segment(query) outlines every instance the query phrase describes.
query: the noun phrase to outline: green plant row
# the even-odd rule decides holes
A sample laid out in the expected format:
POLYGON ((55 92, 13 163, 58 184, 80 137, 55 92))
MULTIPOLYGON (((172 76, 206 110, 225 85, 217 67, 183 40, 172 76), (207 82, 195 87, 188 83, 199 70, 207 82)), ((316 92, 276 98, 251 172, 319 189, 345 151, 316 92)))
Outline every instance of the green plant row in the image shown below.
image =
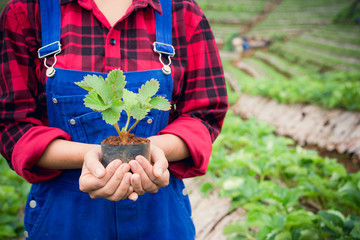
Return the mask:
POLYGON ((297 76, 311 74, 315 73, 316 72, 307 71, 309 70, 305 68, 297 65, 295 65, 285 59, 278 56, 270 52, 262 51, 258 51, 254 53, 253 57, 256 58, 260 59, 265 62, 270 66, 277 69, 281 72, 292 78, 297 76))
POLYGON ((242 91, 254 95, 260 95, 276 99, 279 103, 302 103, 320 105, 326 108, 341 108, 349 110, 360 110, 360 81, 360 72, 334 72, 323 74, 316 74, 290 79, 265 77, 258 79, 248 77, 244 77, 244 73, 240 70, 233 66, 228 62, 224 61, 224 70, 232 73, 238 81, 239 86, 241 87, 242 91))
POLYGON ((233 11, 222 11, 220 12, 216 10, 207 10, 205 14, 211 23, 216 23, 216 21, 225 21, 223 20, 231 21, 235 21, 233 20, 244 22, 250 21, 255 15, 250 13, 245 13, 233 11))
POLYGON ((347 32, 343 32, 345 33, 338 32, 338 34, 333 34, 334 31, 337 31, 337 28, 329 28, 331 29, 326 28, 322 28, 320 29, 314 30, 308 34, 310 36, 319 37, 333 41, 346 43, 360 45, 360 41, 359 34, 354 35, 354 34, 347 32))
POLYGON ((354 63, 343 60, 339 57, 335 55, 331 56, 331 52, 325 52, 326 55, 322 54, 324 53, 316 50, 318 49, 310 48, 306 45, 302 45, 292 42, 288 42, 285 44, 281 44, 277 43, 270 46, 269 50, 288 59, 291 61, 298 61, 302 64, 311 63, 315 63, 316 65, 323 66, 329 68, 341 70, 346 70, 353 69, 351 70, 359 69, 360 63, 354 63))
POLYGON ((354 174, 347 174, 345 168, 334 159, 320 157, 315 151, 306 150, 300 147, 288 147, 294 145, 293 140, 283 137, 278 137, 274 135, 275 128, 263 122, 257 122, 255 118, 244 121, 239 117, 229 112, 224 123, 222 133, 215 142, 207 175, 213 180, 205 183, 200 190, 206 195, 214 189, 220 187, 220 196, 232 198, 231 211, 241 206, 247 211, 246 221, 234 222, 225 227, 224 232, 230 239, 286 240, 360 239, 360 173, 354 174))
POLYGON ((26 200, 27 195, 30 189, 30 184, 28 183, 22 178, 9 168, 4 158, 0 154, 0 239, 13 238, 23 237, 24 230, 23 219, 20 219, 21 213, 23 210, 26 200))
POLYGON ((201 8, 206 12, 210 10, 218 11, 222 12, 226 12, 230 11, 240 13, 251 13, 254 15, 262 11, 265 4, 261 4, 255 5, 254 4, 250 5, 239 4, 238 2, 232 2, 234 3, 228 2, 220 2, 222 3, 216 2, 218 3, 200 2, 198 1, 201 8))
POLYGON ((291 42, 299 43, 299 44, 304 46, 309 47, 330 53, 336 56, 350 57, 355 59, 359 59, 360 53, 360 49, 348 48, 343 46, 341 41, 336 44, 338 45, 330 45, 325 43, 312 41, 306 39, 300 38, 295 38, 291 39, 291 42))
POLYGON ((323 62, 319 62, 319 59, 317 59, 311 58, 308 54, 301 52, 293 50, 295 49, 288 48, 277 43, 270 46, 270 50, 273 54, 278 55, 291 63, 295 64, 314 72, 322 72, 324 68, 327 69, 331 69, 332 65, 331 64, 327 64, 323 62))
POLYGON ((286 80, 286 77, 271 66, 270 66, 267 64, 262 60, 256 57, 253 57, 249 58, 245 58, 244 57, 243 62, 246 63, 255 69, 262 77, 266 77, 270 76, 273 78, 279 79, 286 80))

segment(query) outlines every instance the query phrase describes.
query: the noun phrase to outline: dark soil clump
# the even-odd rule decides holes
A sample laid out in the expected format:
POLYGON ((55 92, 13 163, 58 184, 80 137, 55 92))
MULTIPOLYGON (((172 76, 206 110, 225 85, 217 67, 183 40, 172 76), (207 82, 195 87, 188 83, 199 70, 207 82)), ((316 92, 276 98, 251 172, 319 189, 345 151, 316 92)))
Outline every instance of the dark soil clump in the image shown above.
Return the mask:
POLYGON ((135 145, 140 144, 147 143, 151 140, 148 139, 134 136, 134 134, 128 134, 128 140, 125 144, 119 136, 111 136, 107 138, 102 141, 103 144, 116 145, 135 145))

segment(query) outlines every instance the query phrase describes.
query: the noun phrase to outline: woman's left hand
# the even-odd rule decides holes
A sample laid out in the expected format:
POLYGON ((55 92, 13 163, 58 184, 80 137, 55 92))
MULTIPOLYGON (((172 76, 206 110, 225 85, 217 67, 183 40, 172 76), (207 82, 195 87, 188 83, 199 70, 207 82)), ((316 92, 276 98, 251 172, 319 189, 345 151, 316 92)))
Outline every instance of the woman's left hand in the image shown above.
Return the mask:
POLYGON ((139 195, 143 195, 145 192, 156 193, 160 188, 168 185, 169 183, 170 174, 168 168, 168 161, 165 155, 163 150, 153 144, 151 146, 151 162, 142 156, 138 156, 133 160, 129 162, 133 174, 131 177, 131 185, 136 193, 139 195))

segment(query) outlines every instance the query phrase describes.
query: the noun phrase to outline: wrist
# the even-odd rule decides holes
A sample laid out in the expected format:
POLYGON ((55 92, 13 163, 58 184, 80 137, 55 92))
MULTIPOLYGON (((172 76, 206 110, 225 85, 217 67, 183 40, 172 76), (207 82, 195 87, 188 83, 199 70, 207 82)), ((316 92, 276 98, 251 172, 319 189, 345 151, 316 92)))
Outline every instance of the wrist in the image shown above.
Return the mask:
POLYGON ((160 148, 164 153, 169 162, 182 160, 190 156, 190 153, 188 148, 185 142, 179 137, 175 135, 171 134, 161 134, 163 135, 158 135, 149 137, 151 144, 153 144, 160 148))

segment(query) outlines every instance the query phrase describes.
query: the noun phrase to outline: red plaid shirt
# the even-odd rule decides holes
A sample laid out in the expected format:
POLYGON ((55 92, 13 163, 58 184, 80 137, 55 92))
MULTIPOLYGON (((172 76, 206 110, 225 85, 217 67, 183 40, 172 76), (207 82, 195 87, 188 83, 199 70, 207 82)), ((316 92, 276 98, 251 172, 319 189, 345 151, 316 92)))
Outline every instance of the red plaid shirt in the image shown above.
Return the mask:
MULTIPOLYGON (((30 182, 34 183, 51 179, 61 171, 40 169, 34 166, 50 142, 57 138, 71 140, 68 134, 59 129, 47 127, 45 86, 46 80, 43 60, 37 58, 37 51, 41 46, 41 30, 39 6, 38 0, 14 0, 9 3, 3 11, 0 21, 1 26, 0 55, 1 67, 0 84, 0 117, 1 153, 16 172, 30 182)), ((160 133, 170 133, 181 137, 188 144, 192 158, 170 164, 170 169, 178 178, 183 178, 201 175, 206 172, 213 142, 219 133, 228 105, 221 63, 211 29, 201 9, 193 0, 173 0, 173 43, 176 53, 172 60, 172 69, 174 81, 172 104, 176 104, 176 109, 170 112, 170 124, 160 133)), ((119 67, 125 72, 158 69, 162 67, 157 54, 152 51, 152 44, 155 40, 155 18, 154 11, 163 12, 158 0, 134 0, 123 18, 112 27, 97 7, 93 0, 61 0, 61 36, 62 52, 58 56, 56 67, 83 71, 106 72, 119 67)))

